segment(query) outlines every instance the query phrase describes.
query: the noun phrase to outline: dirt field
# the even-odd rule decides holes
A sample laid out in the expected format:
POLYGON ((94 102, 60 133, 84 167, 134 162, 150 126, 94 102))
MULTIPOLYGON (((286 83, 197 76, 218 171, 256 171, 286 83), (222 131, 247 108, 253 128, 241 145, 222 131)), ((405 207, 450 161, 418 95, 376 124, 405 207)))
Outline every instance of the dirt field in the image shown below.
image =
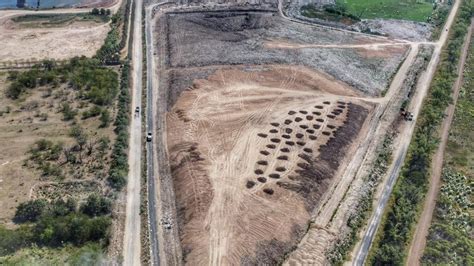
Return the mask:
POLYGON ((109 28, 108 23, 101 23, 91 22, 87 23, 81 22, 74 22, 66 26, 62 27, 33 28, 21 27, 16 23, 11 20, 13 16, 7 11, 0 11, 0 39, 2 39, 2 49, 0 49, 0 63, 12 63, 16 61, 27 60, 31 60, 35 61, 47 58, 60 60, 83 55, 90 57, 93 56, 103 43, 109 28))
POLYGON ((270 67, 264 70, 245 71, 237 69, 218 71, 206 80, 196 81, 194 89, 183 93, 168 115, 168 143, 172 175, 174 176, 182 243, 186 261, 192 264, 237 264, 242 260, 247 263, 273 263, 278 261, 303 235, 312 210, 329 185, 339 167, 340 158, 346 156, 345 150, 352 145, 371 108, 368 104, 345 97, 354 94, 343 85, 331 82, 323 75, 295 68, 270 67))
POLYGON ((329 189, 340 177, 357 148, 379 101, 376 97, 384 91, 407 52, 407 47, 382 38, 374 38, 342 31, 333 31, 288 21, 269 11, 236 11, 171 13, 157 17, 155 25, 155 40, 159 79, 158 106, 166 106, 165 147, 169 158, 158 158, 159 162, 168 159, 171 176, 160 176, 162 191, 173 185, 176 197, 177 211, 176 221, 185 263, 190 265, 213 264, 274 264, 282 262, 285 255, 294 249, 303 238, 316 209, 320 206, 329 189))
POLYGON ((88 0, 80 7, 84 8, 47 10, 43 11, 13 10, 0 10, 0 38, 2 41, 2 49, 0 49, 0 67, 16 66, 16 63, 28 61, 36 61, 44 59, 52 59, 61 60, 83 55, 88 57, 93 56, 103 43, 107 34, 110 29, 108 23, 88 22, 74 21, 65 25, 60 24, 55 27, 25 27, 11 20, 17 16, 25 15, 78 13, 87 12, 93 7, 103 7, 110 8, 112 12, 116 12, 122 3, 122 0, 88 0))

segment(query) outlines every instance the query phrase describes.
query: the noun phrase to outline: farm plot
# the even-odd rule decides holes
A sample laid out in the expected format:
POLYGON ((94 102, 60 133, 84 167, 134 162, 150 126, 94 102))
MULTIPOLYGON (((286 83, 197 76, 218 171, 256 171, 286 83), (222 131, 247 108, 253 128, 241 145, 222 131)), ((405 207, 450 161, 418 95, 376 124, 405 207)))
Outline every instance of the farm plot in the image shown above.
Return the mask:
POLYGON ((184 261, 190 265, 213 264, 273 264, 281 262, 285 254, 291 251, 303 237, 314 210, 322 203, 321 199, 338 178, 355 152, 378 100, 371 97, 380 95, 386 87, 407 51, 407 47, 385 40, 339 31, 332 31, 286 21, 271 12, 241 11, 169 13, 160 16, 155 25, 157 51, 160 68, 155 72, 159 75, 161 96, 158 105, 167 106, 166 121, 166 143, 169 158, 158 158, 158 160, 168 160, 177 203, 177 223, 184 261))

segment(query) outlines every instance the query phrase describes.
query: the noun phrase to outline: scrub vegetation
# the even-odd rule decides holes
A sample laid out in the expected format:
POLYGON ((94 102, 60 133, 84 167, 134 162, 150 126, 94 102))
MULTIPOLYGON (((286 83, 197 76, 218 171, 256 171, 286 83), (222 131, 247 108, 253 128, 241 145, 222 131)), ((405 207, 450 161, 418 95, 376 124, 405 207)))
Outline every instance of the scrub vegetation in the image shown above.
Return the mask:
POLYGON ((464 83, 457 102, 454 119, 450 131, 445 156, 442 184, 428 238, 422 262, 429 265, 440 264, 474 265, 474 241, 472 237, 473 233, 474 220, 472 214, 474 210, 472 201, 473 197, 474 163, 474 143, 468 140, 474 139, 473 127, 474 129, 474 90, 473 86, 474 78, 474 39, 471 39, 470 49, 464 74, 464 83))
POLYGON ((420 207, 427 190, 427 181, 429 177, 431 158, 438 144, 437 133, 445 111, 451 100, 452 86, 457 76, 457 67, 461 49, 474 9, 474 1, 463 1, 454 25, 450 34, 448 42, 443 50, 441 60, 418 119, 413 139, 410 145, 407 158, 388 205, 368 259, 370 265, 390 264, 401 265, 405 259, 413 228, 419 214, 420 207))

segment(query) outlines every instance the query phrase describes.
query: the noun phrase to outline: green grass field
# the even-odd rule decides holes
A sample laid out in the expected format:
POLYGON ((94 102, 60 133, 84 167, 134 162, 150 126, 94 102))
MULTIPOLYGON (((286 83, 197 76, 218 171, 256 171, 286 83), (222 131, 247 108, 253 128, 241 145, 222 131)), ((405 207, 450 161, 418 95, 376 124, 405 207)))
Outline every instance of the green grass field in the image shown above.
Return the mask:
POLYGON ((347 8, 347 12, 363 19, 372 19, 376 18, 393 19, 402 19, 422 22, 426 22, 433 10, 432 0, 337 0, 336 3, 347 8))

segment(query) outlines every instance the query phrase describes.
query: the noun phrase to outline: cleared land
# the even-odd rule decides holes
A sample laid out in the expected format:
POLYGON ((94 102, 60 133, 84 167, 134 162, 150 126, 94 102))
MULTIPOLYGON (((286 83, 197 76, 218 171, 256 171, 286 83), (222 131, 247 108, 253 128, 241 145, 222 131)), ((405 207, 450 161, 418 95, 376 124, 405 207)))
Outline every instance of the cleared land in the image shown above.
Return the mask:
POLYGON ((422 1, 400 0, 337 0, 336 3, 347 8, 347 11, 352 14, 361 18, 373 19, 373 18, 396 19, 402 19, 422 22, 426 22, 433 10, 432 1, 422 1))
POLYGON ((42 23, 38 22, 36 24, 24 22, 15 22, 14 16, 10 16, 10 11, 0 12, 0 39, 2 39, 2 49, 0 49, 0 66, 16 66, 17 63, 28 60, 36 61, 48 58, 51 59, 61 60, 83 55, 90 57, 101 47, 110 28, 108 24, 104 22, 71 20, 69 23, 54 24, 50 19, 42 23))
POLYGON ((158 158, 169 162, 171 177, 161 176, 161 186, 174 186, 177 206, 177 224, 184 261, 189 264, 272 264, 281 262, 303 237, 314 210, 322 204, 321 200, 340 177, 355 153, 379 100, 371 97, 379 96, 386 88, 407 52, 407 46, 393 43, 386 39, 373 38, 342 31, 333 31, 288 21, 271 11, 230 10, 218 12, 197 12, 169 13, 159 16, 155 25, 156 45, 160 68, 156 72, 160 81, 158 106, 167 106, 165 141, 169 158, 158 158))

